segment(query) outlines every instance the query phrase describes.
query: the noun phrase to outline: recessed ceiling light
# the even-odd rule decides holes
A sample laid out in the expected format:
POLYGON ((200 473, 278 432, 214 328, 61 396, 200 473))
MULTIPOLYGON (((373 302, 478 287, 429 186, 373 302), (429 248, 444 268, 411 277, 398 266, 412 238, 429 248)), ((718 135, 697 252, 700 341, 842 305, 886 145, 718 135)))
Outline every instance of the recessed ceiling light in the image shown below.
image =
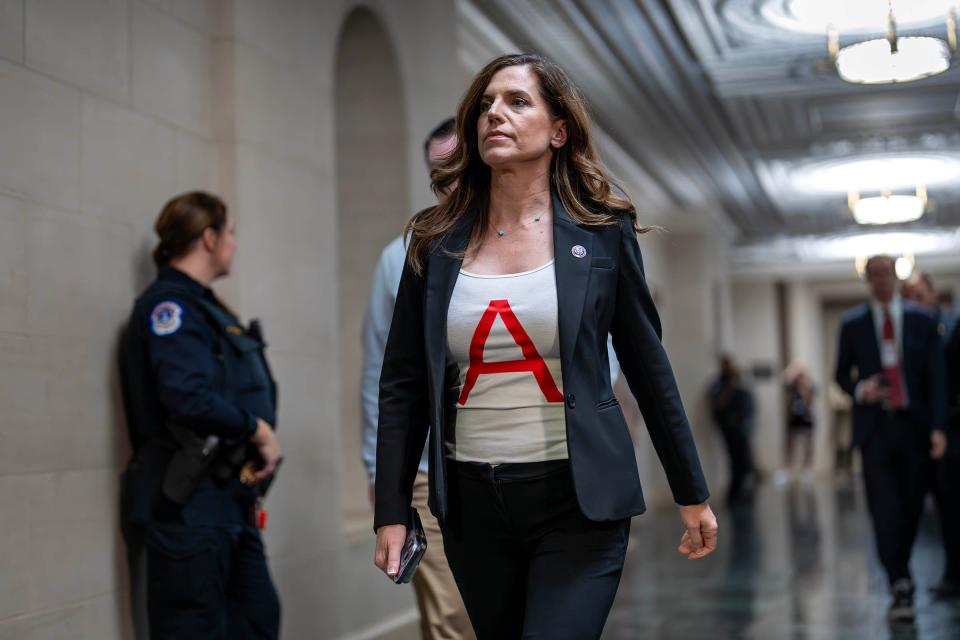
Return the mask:
POLYGON ((851 259, 858 256, 882 254, 893 255, 901 255, 906 252, 918 255, 955 251, 958 246, 958 235, 954 233, 947 234, 940 232, 874 232, 835 237, 812 239, 802 248, 806 258, 817 259, 851 259))
POLYGON ((912 190, 919 184, 930 186, 944 183, 960 181, 960 155, 941 153, 884 153, 866 155, 850 158, 815 161, 802 165, 791 171, 791 181, 795 189, 801 192, 846 193, 850 191, 877 192, 907 188, 912 190))

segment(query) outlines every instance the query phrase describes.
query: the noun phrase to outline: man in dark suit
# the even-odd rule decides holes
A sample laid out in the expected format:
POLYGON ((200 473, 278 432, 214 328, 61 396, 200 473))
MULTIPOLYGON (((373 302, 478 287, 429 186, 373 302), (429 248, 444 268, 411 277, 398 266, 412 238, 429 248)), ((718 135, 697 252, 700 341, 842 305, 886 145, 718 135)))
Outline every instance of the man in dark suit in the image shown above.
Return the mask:
POLYGON ((865 488, 875 534, 878 554, 889 580, 893 597, 889 612, 890 621, 912 621, 914 588, 908 565, 921 514, 927 486, 927 471, 930 458, 940 459, 946 448, 946 390, 943 349, 936 322, 928 312, 902 300, 896 289, 897 282, 893 259, 888 256, 873 256, 867 261, 865 273, 871 296, 870 301, 846 314, 841 327, 835 380, 854 400, 853 417, 854 443, 861 451, 865 488))
POLYGON ((941 597, 960 597, 960 518, 957 514, 960 509, 960 321, 953 323, 946 342, 947 377, 948 381, 949 433, 948 437, 950 441, 940 467, 939 482, 943 496, 942 515, 946 529, 944 536, 951 548, 944 578, 935 593, 941 597), (949 509, 951 514, 945 515, 949 509))

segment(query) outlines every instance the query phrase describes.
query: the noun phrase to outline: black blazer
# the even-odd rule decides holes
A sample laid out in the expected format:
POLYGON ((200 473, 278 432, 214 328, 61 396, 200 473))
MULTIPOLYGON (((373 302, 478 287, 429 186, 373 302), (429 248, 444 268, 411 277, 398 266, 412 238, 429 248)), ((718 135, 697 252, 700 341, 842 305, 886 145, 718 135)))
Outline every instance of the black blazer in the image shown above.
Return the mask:
MULTIPOLYGON (((703 503, 709 494, 674 376, 662 344, 660 321, 645 280, 640 252, 630 216, 624 215, 620 224, 581 227, 572 221, 555 193, 553 197, 553 228, 561 361, 569 458, 579 506, 586 517, 596 521, 619 520, 645 511, 633 445, 624 418, 611 389, 606 343, 610 333, 621 368, 640 407, 657 452, 664 467, 676 502, 682 505, 703 503)), ((463 261, 444 253, 444 248, 456 253, 465 249, 477 214, 476 208, 463 217, 431 253, 422 277, 406 265, 402 274, 380 380, 376 486, 375 527, 406 522, 415 475, 429 429, 429 505, 434 515, 443 523, 448 514, 444 429, 454 424, 459 367, 448 358, 446 326, 448 305, 463 261)))
MULTIPOLYGON (((926 436, 931 428, 946 428, 946 385, 943 347, 937 324, 931 313, 904 301, 903 307, 901 367, 907 390, 911 422, 920 430, 919 436, 926 436)), ((840 333, 835 380, 853 398, 857 383, 883 371, 875 322, 870 304, 864 304, 848 312, 843 318, 840 333)), ((853 443, 860 446, 871 436, 884 408, 876 404, 862 404, 855 402, 853 409, 853 443)))

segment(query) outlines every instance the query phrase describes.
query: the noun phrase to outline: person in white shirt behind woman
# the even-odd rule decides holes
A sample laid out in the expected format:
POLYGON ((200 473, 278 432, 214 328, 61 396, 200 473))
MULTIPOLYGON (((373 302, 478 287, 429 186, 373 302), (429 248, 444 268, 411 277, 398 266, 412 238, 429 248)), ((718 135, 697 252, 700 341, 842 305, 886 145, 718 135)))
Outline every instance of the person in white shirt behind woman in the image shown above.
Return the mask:
MULTIPOLYGON (((374 271, 370 296, 363 322, 363 358, 361 400, 363 418, 362 441, 362 457, 369 479, 370 502, 374 505, 376 469, 375 465, 380 373, 401 274, 406 257, 406 238, 400 234, 383 249, 374 271)), ((428 544, 428 548, 412 581, 420 617, 421 637, 425 640, 472 640, 475 636, 443 551, 441 534, 438 522, 427 511, 428 480, 426 451, 420 460, 413 490, 413 506, 418 507, 428 544)), ((424 158, 430 171, 436 168, 456 145, 455 119, 449 118, 433 129, 424 142, 424 158)), ((442 201, 445 193, 438 193, 438 199, 442 201)))

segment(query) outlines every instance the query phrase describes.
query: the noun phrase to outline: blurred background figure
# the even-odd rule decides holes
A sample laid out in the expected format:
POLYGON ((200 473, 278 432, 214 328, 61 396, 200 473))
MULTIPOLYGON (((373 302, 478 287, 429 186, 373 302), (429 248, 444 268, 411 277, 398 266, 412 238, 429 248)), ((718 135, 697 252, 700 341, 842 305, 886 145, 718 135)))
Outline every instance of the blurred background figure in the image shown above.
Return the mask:
POLYGON ((892 597, 887 617, 892 621, 912 621, 914 617, 914 584, 909 564, 927 490, 930 458, 941 459, 946 449, 946 393, 943 349, 937 325, 928 313, 904 303, 898 291, 894 259, 883 254, 867 259, 865 273, 871 301, 848 312, 841 325, 836 370, 836 381, 854 400, 854 443, 860 448, 866 494, 874 529, 878 555, 886 572, 892 597))
POLYGON ((920 271, 916 271, 902 283, 901 292, 903 298, 927 309, 934 313, 935 318, 939 319, 940 313, 939 297, 934 285, 932 276, 928 273, 920 271))
MULTIPOLYGON (((375 503, 376 452, 380 374, 402 271, 406 256, 406 239, 401 234, 384 249, 376 266, 363 326, 363 378, 361 392, 363 419, 363 460, 368 475, 371 507, 375 503)), ((426 640, 448 640, 471 639, 475 636, 445 555, 440 527, 427 506, 428 495, 427 452, 425 448, 420 461, 414 488, 414 506, 418 509, 428 541, 427 552, 412 580, 420 615, 422 637, 426 640)), ((449 117, 430 132, 423 144, 424 159, 431 172, 456 147, 455 119, 449 117)), ((442 200, 447 194, 439 193, 438 198, 442 200)))
POLYGON ((942 533, 947 556, 943 578, 937 590, 939 595, 956 598, 960 593, 960 530, 960 323, 955 322, 952 329, 947 335, 946 351, 949 424, 947 434, 948 438, 947 451, 942 461, 938 463, 939 471, 937 482, 941 502, 938 506, 941 519, 942 533))
POLYGON ((726 449, 730 473, 730 481, 726 498, 728 505, 734 505, 743 496, 748 480, 757 481, 758 475, 754 463, 750 439, 754 412, 753 398, 750 392, 742 383, 740 372, 729 355, 722 355, 719 361, 720 373, 709 388, 710 405, 715 426, 719 429, 726 449))
POLYGON ((908 279, 904 281, 901 289, 902 297, 906 300, 926 309, 931 313, 937 325, 937 330, 944 343, 948 341, 957 322, 957 316, 954 310, 941 304, 939 293, 935 287, 933 277, 930 273, 922 271, 915 271, 908 279))
POLYGON ((814 445, 813 433, 815 420, 813 402, 816 391, 807 368, 802 363, 794 362, 783 373, 787 406, 787 429, 785 457, 786 471, 791 474, 798 470, 803 480, 809 482, 813 477, 812 465, 813 461, 814 445), (798 444, 800 460, 798 465, 796 461, 798 444))
POLYGON ((853 404, 852 399, 832 379, 827 386, 827 404, 831 415, 833 428, 831 442, 833 455, 834 469, 838 477, 849 480, 853 473, 853 455, 854 451, 853 440, 852 409, 853 404))
POLYGON ((931 587, 931 591, 940 598, 960 598, 960 467, 960 437, 957 432, 959 398, 957 378, 960 366, 957 360, 959 335, 956 328, 957 322, 955 315, 941 306, 939 294, 934 285, 933 277, 929 273, 917 271, 902 285, 902 297, 928 310, 932 315, 945 348, 949 413, 947 435, 947 451, 942 459, 932 461, 928 478, 928 487, 934 499, 939 519, 945 555, 944 572, 940 583, 931 587))

